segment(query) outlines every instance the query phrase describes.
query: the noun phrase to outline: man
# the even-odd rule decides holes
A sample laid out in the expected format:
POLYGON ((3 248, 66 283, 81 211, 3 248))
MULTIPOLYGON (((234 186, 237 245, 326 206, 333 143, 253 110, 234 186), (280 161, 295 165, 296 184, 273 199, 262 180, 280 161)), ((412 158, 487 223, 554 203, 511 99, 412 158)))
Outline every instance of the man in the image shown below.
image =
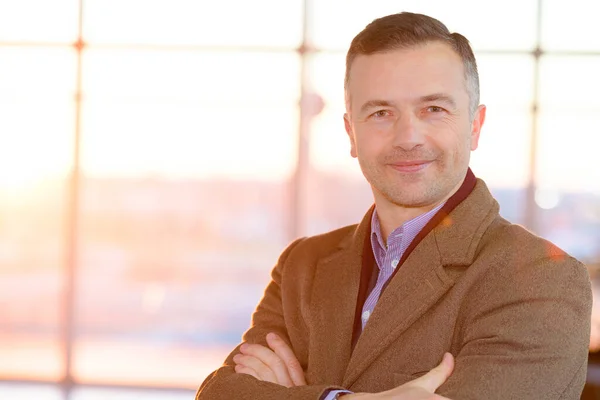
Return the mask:
POLYGON ((349 137, 352 157, 357 157, 364 175, 372 187, 375 203, 359 224, 314 237, 298 239, 284 251, 272 273, 272 280, 253 316, 251 328, 244 334, 244 344, 231 352, 224 365, 205 380, 198 391, 197 399, 444 399, 579 399, 585 380, 590 329, 591 291, 586 267, 551 244, 498 216, 499 208, 483 181, 476 178, 468 167, 471 151, 476 149, 487 109, 479 103, 479 84, 475 58, 466 38, 450 31, 440 22, 424 15, 400 13, 375 20, 353 39, 347 55, 345 91, 346 101, 345 127, 349 137))

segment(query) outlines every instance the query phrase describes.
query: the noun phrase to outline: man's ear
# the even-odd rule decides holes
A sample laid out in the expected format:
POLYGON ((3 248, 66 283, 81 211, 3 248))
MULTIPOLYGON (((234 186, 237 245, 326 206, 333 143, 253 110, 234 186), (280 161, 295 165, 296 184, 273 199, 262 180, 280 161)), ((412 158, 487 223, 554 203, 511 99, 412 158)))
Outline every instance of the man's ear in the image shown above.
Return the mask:
POLYGON ((345 113, 343 119, 344 117, 344 121, 345 129, 349 138, 351 146, 350 153, 353 158, 357 158, 357 154, 355 140, 352 127, 348 113, 345 113))
POLYGON ((479 105, 474 114, 473 119, 471 125, 471 149, 472 151, 477 149, 480 135, 482 127, 484 123, 486 115, 486 105, 479 105))

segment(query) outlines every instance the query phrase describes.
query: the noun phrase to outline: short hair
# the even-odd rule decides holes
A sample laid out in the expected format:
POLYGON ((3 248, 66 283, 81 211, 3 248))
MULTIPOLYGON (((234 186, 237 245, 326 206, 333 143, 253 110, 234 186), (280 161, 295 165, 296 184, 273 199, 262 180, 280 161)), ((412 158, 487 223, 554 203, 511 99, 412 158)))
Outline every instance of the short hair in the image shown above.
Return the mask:
POLYGON ((346 56, 346 68, 344 86, 348 100, 348 88, 351 64, 358 55, 367 55, 408 48, 435 41, 448 44, 460 56, 464 67, 466 87, 470 102, 470 112, 472 116, 479 104, 480 99, 478 70, 474 54, 468 40, 459 33, 450 33, 448 29, 443 23, 436 19, 425 15, 406 12, 403 12, 382 17, 374 20, 365 27, 352 41, 346 56))

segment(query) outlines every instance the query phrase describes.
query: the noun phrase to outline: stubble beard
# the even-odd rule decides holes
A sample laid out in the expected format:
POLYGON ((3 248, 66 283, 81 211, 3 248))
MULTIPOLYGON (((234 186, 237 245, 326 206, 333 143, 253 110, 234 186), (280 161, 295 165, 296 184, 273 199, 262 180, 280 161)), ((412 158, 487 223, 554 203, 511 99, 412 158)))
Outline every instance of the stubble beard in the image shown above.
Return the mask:
POLYGON ((359 162, 363 173, 373 190, 385 198, 388 202, 400 207, 409 208, 432 206, 444 200, 453 188, 457 185, 461 173, 448 170, 448 162, 442 154, 438 154, 436 158, 430 157, 412 158, 413 160, 420 159, 434 160, 423 171, 415 173, 403 173, 395 170, 389 165, 390 157, 383 157, 375 162, 359 162))

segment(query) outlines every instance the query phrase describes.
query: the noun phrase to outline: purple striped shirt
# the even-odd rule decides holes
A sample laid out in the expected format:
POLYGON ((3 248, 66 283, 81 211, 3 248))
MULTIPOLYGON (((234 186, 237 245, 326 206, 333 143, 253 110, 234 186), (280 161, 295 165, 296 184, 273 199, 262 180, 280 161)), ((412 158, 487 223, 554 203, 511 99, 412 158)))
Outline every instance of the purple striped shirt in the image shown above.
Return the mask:
POLYGON ((376 285, 369 295, 363 306, 361 317, 362 327, 363 330, 372 313, 380 296, 383 287, 393 273, 404 253, 410 244, 417 235, 446 202, 444 202, 428 212, 414 218, 406 222, 391 233, 387 240, 387 247, 383 240, 380 223, 376 210, 373 212, 371 224, 371 243, 373 252, 379 271, 376 285))

